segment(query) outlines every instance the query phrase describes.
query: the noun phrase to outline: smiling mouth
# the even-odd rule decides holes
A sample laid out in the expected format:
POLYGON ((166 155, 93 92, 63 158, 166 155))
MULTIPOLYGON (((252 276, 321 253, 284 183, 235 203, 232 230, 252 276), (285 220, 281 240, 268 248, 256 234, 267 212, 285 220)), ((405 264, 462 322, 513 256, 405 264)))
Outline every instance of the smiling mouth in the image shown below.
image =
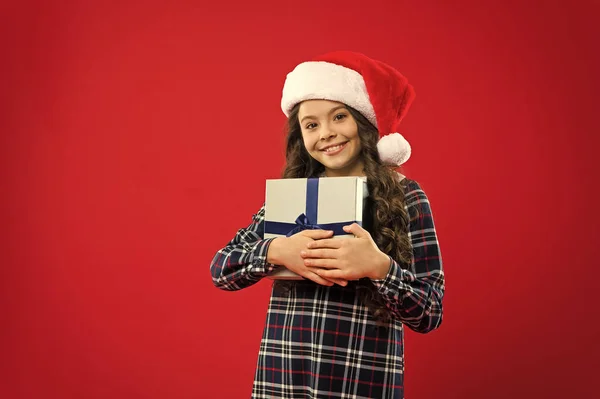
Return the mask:
POLYGON ((322 151, 326 153, 334 153, 339 151, 345 147, 347 143, 348 142, 346 142, 332 146, 330 146, 326 148, 321 150, 322 151))

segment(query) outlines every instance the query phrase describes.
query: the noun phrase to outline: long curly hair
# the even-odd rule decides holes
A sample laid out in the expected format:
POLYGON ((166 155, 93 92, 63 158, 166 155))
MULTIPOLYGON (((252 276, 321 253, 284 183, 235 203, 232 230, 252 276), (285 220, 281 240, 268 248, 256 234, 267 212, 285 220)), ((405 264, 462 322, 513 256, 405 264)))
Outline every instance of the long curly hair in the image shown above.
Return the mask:
MULTIPOLYGON (((382 163, 377 150, 379 135, 377 128, 352 107, 345 106, 357 124, 358 134, 361 145, 361 151, 359 155, 363 160, 369 194, 366 208, 371 210, 370 215, 364 215, 369 222, 366 227, 380 250, 389 255, 402 264, 410 264, 412 257, 412 250, 408 235, 409 216, 405 209, 404 189, 395 170, 382 163)), ((281 178, 298 178, 319 177, 324 171, 324 166, 309 155, 305 147, 298 118, 299 104, 291 110, 286 127, 286 164, 281 178)), ((391 315, 383 300, 370 279, 364 278, 357 282, 356 287, 359 298, 368 308, 379 325, 390 321, 391 315)), ((280 288, 288 291, 293 283, 276 281, 280 288)))

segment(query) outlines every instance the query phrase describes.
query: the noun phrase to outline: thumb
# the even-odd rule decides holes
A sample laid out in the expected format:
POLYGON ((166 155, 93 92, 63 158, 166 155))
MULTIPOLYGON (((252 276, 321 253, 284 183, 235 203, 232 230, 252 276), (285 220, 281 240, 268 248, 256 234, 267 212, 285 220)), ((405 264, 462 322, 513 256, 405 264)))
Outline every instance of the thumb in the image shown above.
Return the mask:
POLYGON ((354 235, 358 238, 362 238, 370 236, 369 235, 369 233, 357 223, 352 223, 354 224, 348 225, 343 227, 344 231, 345 231, 354 235))

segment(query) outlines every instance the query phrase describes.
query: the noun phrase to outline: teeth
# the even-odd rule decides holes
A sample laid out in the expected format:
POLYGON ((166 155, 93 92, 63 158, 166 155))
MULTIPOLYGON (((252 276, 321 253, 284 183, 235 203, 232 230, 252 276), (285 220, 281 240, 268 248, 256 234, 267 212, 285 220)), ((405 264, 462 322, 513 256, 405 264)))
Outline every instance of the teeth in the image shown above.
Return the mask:
POLYGON ((337 146, 330 147, 325 150, 325 152, 331 152, 339 150, 343 145, 335 145, 337 146))

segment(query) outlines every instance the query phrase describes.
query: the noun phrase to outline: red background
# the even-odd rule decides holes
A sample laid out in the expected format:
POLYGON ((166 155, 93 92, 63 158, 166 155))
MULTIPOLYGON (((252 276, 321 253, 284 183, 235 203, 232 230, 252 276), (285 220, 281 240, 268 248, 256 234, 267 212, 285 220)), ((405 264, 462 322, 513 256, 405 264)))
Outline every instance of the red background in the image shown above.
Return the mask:
POLYGON ((279 107, 283 78, 295 64, 322 52, 344 48, 363 52, 398 67, 416 87, 417 98, 401 130, 413 145, 413 156, 404 172, 421 183, 431 199, 448 277, 444 324, 429 335, 406 334, 406 393, 412 398, 581 398, 593 391, 598 367, 598 196, 591 190, 598 180, 596 161, 599 79, 597 1, 328 2, 274 2, 264 6, 251 2, 96 2, 27 2, 2 3, 0 121, 2 230, 0 296, 0 396, 7 398, 249 398, 269 291, 267 280, 239 293, 221 292, 212 286, 208 267, 213 255, 262 204, 265 178, 277 177, 283 164, 283 116, 279 107))

